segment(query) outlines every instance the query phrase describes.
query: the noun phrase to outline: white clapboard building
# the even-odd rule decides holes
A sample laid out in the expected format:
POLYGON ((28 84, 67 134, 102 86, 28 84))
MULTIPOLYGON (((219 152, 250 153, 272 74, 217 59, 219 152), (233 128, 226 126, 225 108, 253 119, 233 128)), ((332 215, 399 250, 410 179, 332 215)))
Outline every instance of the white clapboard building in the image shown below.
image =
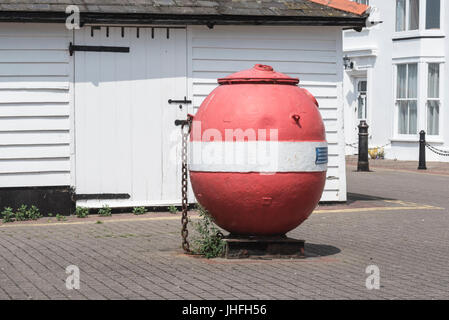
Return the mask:
POLYGON ((300 85, 316 95, 326 127, 330 161, 323 201, 346 201, 345 152, 343 113, 343 81, 342 28, 362 29, 365 25, 367 7, 347 1, 298 0, 286 1, 184 1, 155 0, 143 2, 102 0, 82 1, 25 1, 3 0, 0 4, 0 206, 17 206, 22 203, 35 204, 52 213, 68 213, 77 205, 96 208, 107 204, 112 207, 163 206, 181 203, 181 177, 179 165, 180 129, 173 124, 176 119, 185 119, 188 113, 195 113, 203 100, 217 85, 216 79, 260 63, 272 65, 276 70, 301 79, 300 85), (65 25, 69 14, 69 26, 75 26, 77 7, 80 13, 80 28, 71 30, 65 25), (77 5, 67 9, 68 4, 77 5))

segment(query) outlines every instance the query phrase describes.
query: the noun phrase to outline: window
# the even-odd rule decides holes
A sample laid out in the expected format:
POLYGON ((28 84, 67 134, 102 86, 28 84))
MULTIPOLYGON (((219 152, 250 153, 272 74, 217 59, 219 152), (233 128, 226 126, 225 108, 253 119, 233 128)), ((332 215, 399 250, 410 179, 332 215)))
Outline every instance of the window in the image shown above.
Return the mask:
POLYGON ((369 5, 369 0, 351 0, 354 2, 358 2, 356 3, 362 4, 369 5))
POLYGON ((396 31, 405 31, 406 9, 406 0, 397 0, 396 3, 396 31))
MULTIPOLYGON (((440 14, 441 0, 396 0, 396 32, 419 30, 420 26, 421 14, 425 19, 425 29, 440 29, 440 14), (420 5, 423 5, 422 11, 420 5), (425 10, 425 18, 424 15, 424 8, 425 10)), ((422 27, 424 29, 424 23, 422 27)))
POLYGON ((429 63, 428 66, 428 79, 427 102, 427 134, 432 135, 439 135, 439 124, 440 102, 440 64, 436 63, 429 63))
POLYGON ((398 108, 398 134, 417 134, 417 98, 418 84, 417 80, 418 66, 415 62, 414 64, 403 64, 397 65, 397 97, 396 101, 398 108))
POLYGON ((419 0, 409 0, 409 9, 408 30, 418 30, 419 28, 419 4, 419 0))
POLYGON ((427 0, 426 5, 426 29, 439 29, 440 27, 440 0, 427 0))
POLYGON ((396 0, 396 30, 397 32, 409 30, 418 30, 419 28, 420 6, 419 7, 420 0, 396 0))
POLYGON ((357 111, 358 119, 361 120, 366 120, 367 118, 367 81, 365 80, 360 80, 358 83, 358 94, 359 92, 358 101, 358 107, 357 111))

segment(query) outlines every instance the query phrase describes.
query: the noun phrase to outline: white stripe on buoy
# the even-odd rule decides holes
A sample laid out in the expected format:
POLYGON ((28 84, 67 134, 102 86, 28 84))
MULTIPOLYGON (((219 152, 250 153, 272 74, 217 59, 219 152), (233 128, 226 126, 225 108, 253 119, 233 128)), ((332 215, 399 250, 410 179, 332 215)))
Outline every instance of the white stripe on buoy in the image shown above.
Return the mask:
POLYGON ((328 154, 328 146, 327 142, 304 142, 270 141, 240 141, 236 142, 220 141, 205 142, 197 141, 190 142, 190 155, 189 168, 191 171, 208 172, 237 172, 241 173, 256 172, 265 172, 269 173, 278 172, 323 172, 327 170, 328 154))

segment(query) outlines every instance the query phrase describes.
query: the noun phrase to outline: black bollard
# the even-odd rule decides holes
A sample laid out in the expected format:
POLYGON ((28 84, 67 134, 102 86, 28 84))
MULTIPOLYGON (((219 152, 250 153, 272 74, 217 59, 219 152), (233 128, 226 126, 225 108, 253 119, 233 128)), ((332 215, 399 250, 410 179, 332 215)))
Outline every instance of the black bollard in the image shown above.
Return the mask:
POLYGON ((358 125, 359 131, 359 138, 358 159, 358 172, 369 172, 368 146, 368 130, 369 126, 367 124, 365 120, 361 120, 359 126, 358 125))
POLYGON ((419 165, 418 170, 427 170, 426 163, 426 132, 422 130, 420 133, 419 148, 419 165))

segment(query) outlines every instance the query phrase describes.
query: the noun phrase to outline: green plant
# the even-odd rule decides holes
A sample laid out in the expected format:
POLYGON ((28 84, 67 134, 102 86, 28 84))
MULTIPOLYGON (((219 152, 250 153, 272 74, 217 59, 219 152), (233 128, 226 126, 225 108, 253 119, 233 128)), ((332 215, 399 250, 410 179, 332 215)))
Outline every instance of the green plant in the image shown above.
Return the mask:
POLYGON ((213 258, 221 256, 224 253, 225 243, 222 239, 222 235, 218 228, 215 225, 212 216, 208 213, 206 209, 199 205, 196 206, 199 212, 200 219, 193 224, 196 231, 197 231, 198 235, 193 237, 193 249, 194 253, 200 254, 208 258, 213 258))
POLYGON ((385 157, 385 152, 384 148, 380 148, 378 154, 378 159, 384 159, 385 157))
POLYGON ((111 212, 112 212, 111 208, 107 205, 104 205, 103 207, 98 210, 98 214, 101 216, 111 216, 111 212))
POLYGON ((2 214, 2 221, 5 223, 9 222, 13 222, 15 216, 12 208, 10 207, 5 207, 1 214, 2 214))
POLYGON ((26 212, 26 219, 29 220, 36 220, 42 217, 42 216, 39 209, 36 206, 32 205, 26 212))
POLYGON ((88 217, 89 213, 89 208, 77 206, 75 212, 76 216, 79 218, 84 218, 88 217))
POLYGON ((15 217, 16 221, 23 221, 28 220, 27 216, 28 216, 27 210, 28 211, 27 205, 21 205, 17 210, 15 214, 15 217))
POLYGON ((103 224, 103 222, 99 220, 95 222, 97 223, 95 224, 103 224))
POLYGON ((48 216, 51 217, 54 215, 52 213, 48 213, 48 216))
POLYGON ((66 217, 59 214, 55 214, 57 215, 55 216, 58 222, 59 221, 66 221, 67 219, 66 217))
POLYGON ((132 213, 133 211, 133 214, 137 215, 141 215, 146 213, 146 211, 145 207, 134 207, 132 213))
POLYGON ((169 212, 172 214, 176 214, 178 211, 177 207, 173 205, 172 205, 168 207, 169 212))

